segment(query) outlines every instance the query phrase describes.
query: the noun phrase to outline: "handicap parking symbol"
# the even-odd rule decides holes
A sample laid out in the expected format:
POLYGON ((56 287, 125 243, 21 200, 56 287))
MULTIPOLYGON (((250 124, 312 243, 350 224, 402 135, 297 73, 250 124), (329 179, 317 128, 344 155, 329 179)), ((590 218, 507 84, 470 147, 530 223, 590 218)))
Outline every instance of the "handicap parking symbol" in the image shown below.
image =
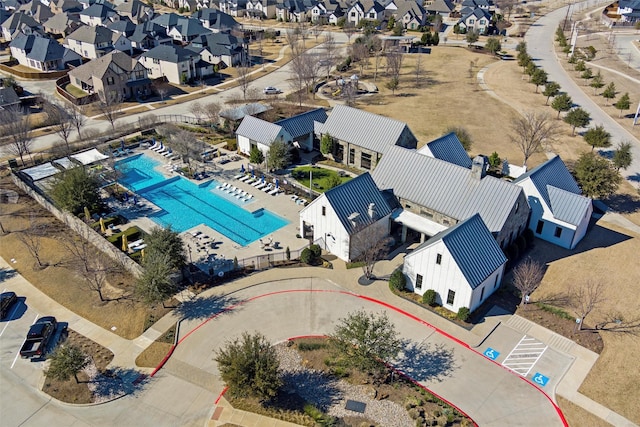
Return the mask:
POLYGON ((497 351, 489 347, 490 348, 487 348, 483 354, 486 357, 492 360, 496 360, 500 353, 497 351))
POLYGON ((537 372, 532 378, 532 379, 535 384, 545 387, 549 380, 549 378, 537 372))

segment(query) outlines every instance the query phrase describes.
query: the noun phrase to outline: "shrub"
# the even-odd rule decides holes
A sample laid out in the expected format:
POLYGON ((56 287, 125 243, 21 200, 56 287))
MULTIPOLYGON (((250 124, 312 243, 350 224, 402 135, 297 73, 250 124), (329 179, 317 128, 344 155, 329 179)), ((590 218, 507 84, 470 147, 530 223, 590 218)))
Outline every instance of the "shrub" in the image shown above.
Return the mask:
POLYGON ((457 319, 458 319, 465 322, 467 321, 470 315, 470 311, 469 308, 465 307, 460 307, 457 313, 457 319))
POLYGON ((307 264, 311 264, 313 261, 314 256, 312 250, 311 252, 310 248, 305 248, 302 252, 300 257, 300 261, 303 263, 307 264))
POLYGON ((313 261, 318 260, 316 259, 320 258, 322 250, 320 246, 316 244, 314 244, 309 246, 309 248, 314 257, 313 261))
POLYGON ((400 291, 404 290, 405 288, 406 283, 406 279, 401 269, 397 269, 391 274, 390 279, 390 285, 391 285, 393 289, 400 291))
POLYGON ((290 248, 287 246, 285 250, 285 254, 287 261, 290 261, 291 257, 290 248))
POLYGON ((422 299, 423 304, 427 304, 432 307, 436 305, 437 294, 435 290, 431 289, 429 289, 423 294, 422 299))

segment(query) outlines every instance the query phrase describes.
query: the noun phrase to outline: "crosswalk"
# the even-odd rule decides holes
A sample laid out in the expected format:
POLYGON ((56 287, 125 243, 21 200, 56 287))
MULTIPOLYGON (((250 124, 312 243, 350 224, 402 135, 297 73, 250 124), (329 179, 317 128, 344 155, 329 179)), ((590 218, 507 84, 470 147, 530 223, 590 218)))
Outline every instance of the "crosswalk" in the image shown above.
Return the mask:
POLYGON ((502 365, 519 374, 526 377, 529 373, 534 365, 541 357, 548 347, 543 343, 531 337, 525 335, 511 351, 502 363, 502 365))

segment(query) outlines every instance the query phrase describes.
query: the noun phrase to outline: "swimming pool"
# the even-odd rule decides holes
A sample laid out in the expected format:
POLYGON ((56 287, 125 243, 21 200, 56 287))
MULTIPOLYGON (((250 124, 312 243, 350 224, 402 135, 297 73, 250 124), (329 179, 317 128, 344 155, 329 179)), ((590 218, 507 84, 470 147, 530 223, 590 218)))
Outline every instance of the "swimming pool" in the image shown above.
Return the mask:
POLYGON ((120 181, 126 186, 159 207, 161 211, 148 215, 152 220, 162 226, 170 226, 174 230, 182 232, 203 223, 240 245, 245 246, 281 228, 290 222, 282 218, 267 210, 261 209, 250 212, 232 202, 211 192, 217 187, 218 182, 212 181, 198 185, 180 176, 167 178, 153 169, 161 163, 150 157, 142 154, 119 161, 116 167, 124 174, 120 181))

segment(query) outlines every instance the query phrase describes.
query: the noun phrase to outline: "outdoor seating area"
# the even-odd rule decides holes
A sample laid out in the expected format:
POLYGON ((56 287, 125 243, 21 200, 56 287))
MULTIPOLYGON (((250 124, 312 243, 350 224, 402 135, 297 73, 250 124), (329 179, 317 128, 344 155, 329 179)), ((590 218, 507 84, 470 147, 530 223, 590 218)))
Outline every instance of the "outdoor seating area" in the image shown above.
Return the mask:
POLYGON ((215 188, 234 197, 241 201, 246 202, 250 201, 254 197, 252 194, 242 190, 226 182, 224 182, 215 188))

